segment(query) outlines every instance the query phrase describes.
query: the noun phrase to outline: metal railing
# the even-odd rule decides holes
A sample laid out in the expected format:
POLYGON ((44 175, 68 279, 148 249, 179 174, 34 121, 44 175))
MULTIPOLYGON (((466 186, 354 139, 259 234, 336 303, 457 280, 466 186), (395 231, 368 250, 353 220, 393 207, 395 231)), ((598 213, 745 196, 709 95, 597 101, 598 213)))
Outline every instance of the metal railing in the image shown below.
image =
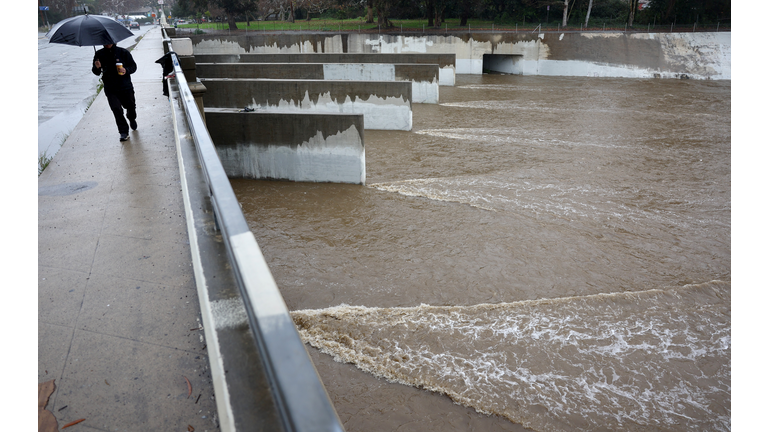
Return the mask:
MULTIPOLYGON (((249 228, 204 122, 193 95, 188 85, 176 54, 172 53, 176 82, 187 123, 193 139, 208 188, 208 192, 214 211, 217 228, 221 231, 229 259, 248 317, 249 324, 264 367, 284 430, 300 432, 309 431, 344 431, 343 427, 307 352, 259 247, 249 228)), ((165 38, 169 51, 173 51, 170 38, 165 38)))

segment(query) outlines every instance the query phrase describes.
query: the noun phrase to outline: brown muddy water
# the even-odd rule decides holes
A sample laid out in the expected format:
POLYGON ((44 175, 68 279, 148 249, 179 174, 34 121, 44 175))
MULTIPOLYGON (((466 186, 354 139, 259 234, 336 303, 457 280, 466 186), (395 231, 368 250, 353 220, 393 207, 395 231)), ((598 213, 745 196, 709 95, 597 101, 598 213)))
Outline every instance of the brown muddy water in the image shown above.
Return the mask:
POLYGON ((440 105, 413 105, 413 132, 365 131, 367 186, 233 180, 233 186, 280 289, 347 431, 497 431, 532 429, 539 431, 611 430, 730 430, 731 130, 731 82, 627 79, 458 75, 455 87, 440 87, 440 105))

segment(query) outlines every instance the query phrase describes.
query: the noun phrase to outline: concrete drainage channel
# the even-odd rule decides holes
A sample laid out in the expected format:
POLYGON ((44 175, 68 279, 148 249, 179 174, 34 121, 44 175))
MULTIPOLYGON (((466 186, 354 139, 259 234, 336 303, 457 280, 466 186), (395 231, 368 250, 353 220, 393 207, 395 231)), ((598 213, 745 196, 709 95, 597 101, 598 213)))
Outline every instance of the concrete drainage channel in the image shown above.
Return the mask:
MULTIPOLYGON (((178 55, 172 54, 176 78, 170 80, 170 102, 176 134, 177 151, 190 244, 218 411, 221 431, 254 430, 287 431, 340 431, 344 430, 301 340, 259 247, 248 227, 197 105, 179 63, 178 55)), ((173 51, 171 40, 165 37, 166 51, 173 51)))
MULTIPOLYGON (((730 79, 730 34, 673 34, 667 35, 542 33, 538 34, 473 35, 464 37, 341 35, 279 35, 279 51, 312 49, 313 53, 244 53, 247 47, 271 47, 273 36, 197 37, 172 40, 176 47, 171 99, 190 242, 222 430, 330 431, 343 430, 234 195, 227 176, 305 181, 365 184, 364 129, 412 129, 411 103, 439 103, 438 85, 455 85, 455 73, 476 74, 486 70, 509 74, 662 78, 730 79), (613 51, 621 61, 608 65, 599 54, 613 51), (418 54, 395 54, 406 46, 424 49, 418 54), (675 52, 682 43, 686 54, 668 58, 660 54, 675 52), (456 54, 426 53, 427 47, 456 54)), ((166 52, 174 50, 166 32, 166 52)))

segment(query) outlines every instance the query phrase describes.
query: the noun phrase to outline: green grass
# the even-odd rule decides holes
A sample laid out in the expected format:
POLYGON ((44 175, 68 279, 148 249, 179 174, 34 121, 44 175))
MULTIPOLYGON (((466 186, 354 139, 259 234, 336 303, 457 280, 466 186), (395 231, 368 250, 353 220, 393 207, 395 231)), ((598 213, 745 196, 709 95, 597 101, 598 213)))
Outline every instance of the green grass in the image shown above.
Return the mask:
MULTIPOLYGON (((310 21, 298 20, 294 23, 279 21, 251 21, 247 29, 249 31, 343 31, 347 32, 354 31, 371 32, 380 30, 377 23, 367 24, 360 18, 340 20, 335 19, 314 18, 310 21)), ((465 31, 469 29, 498 29, 502 28, 501 24, 495 24, 491 21, 473 20, 468 21, 468 26, 460 27, 460 19, 449 19, 441 25, 439 29, 427 26, 427 19, 404 20, 392 19, 391 22, 395 25, 387 31, 399 31, 402 27, 402 31, 430 31, 434 32, 441 30, 465 31)), ((178 25, 178 29, 193 29, 226 31, 230 28, 227 23, 204 23, 200 24, 186 24, 178 25)), ((519 23, 518 28, 522 30, 526 28, 532 29, 539 24, 519 23)), ((237 22, 238 30, 246 31, 246 26, 246 22, 237 22)), ((503 28, 514 30, 515 24, 505 24, 503 28)))
MULTIPOLYGON (((361 19, 345 19, 347 20, 315 18, 310 21, 302 20, 298 20, 294 23, 278 21, 252 21, 246 30, 260 31, 364 31, 369 31, 378 30, 377 23, 367 24, 361 19)), ((399 29, 402 24, 404 30, 414 31, 426 28, 427 20, 392 20, 395 27, 390 30, 399 29)), ((186 24, 177 26, 180 28, 197 29, 221 30, 225 31, 229 29, 228 23, 204 23, 202 24, 186 24)), ((448 27, 454 29, 458 28, 459 20, 448 20, 448 27)), ((246 22, 237 22, 238 29, 245 30, 246 26, 246 22)), ((441 25, 441 30, 445 27, 441 25)))
MULTIPOLYGON (((294 23, 279 21, 251 21, 248 27, 245 22, 237 22, 238 31, 277 32, 285 31, 342 32, 391 32, 422 32, 430 33, 454 32, 502 30, 507 31, 533 31, 541 24, 541 29, 545 31, 557 31, 560 27, 561 21, 551 19, 549 23, 531 22, 498 22, 475 19, 468 20, 468 26, 459 26, 460 21, 458 18, 446 20, 439 29, 427 26, 428 21, 424 19, 390 19, 394 26, 388 29, 383 28, 379 29, 378 24, 366 24, 363 18, 357 18, 341 20, 337 19, 314 18, 310 21, 298 20, 294 23)), ((228 23, 178 24, 179 33, 199 34, 205 31, 229 31, 228 23)), ((594 31, 607 30, 614 30, 624 31, 626 22, 619 20, 607 20, 599 18, 592 18, 588 30, 594 31)), ((657 25, 636 24, 633 31, 658 31, 665 32, 670 30, 670 26, 661 24, 657 25)), ((581 22, 571 21, 566 30, 577 31, 581 29, 581 22)), ((675 26, 675 30, 690 31, 693 24, 684 26, 680 25, 675 26)), ((721 26, 720 30, 728 31, 730 27, 721 26)), ((697 30, 704 31, 704 26, 698 26, 697 30)))
POLYGON ((47 167, 51 161, 53 157, 54 156, 48 156, 46 151, 45 153, 40 154, 38 158, 38 175, 39 177, 42 173, 47 167))
MULTIPOLYGON (((52 160, 54 156, 52 155, 49 156, 46 151, 38 155, 38 176, 42 174, 42 173, 47 167, 52 160)), ((59 143, 59 148, 61 148, 68 138, 72 131, 71 129, 69 132, 61 136, 59 143)))

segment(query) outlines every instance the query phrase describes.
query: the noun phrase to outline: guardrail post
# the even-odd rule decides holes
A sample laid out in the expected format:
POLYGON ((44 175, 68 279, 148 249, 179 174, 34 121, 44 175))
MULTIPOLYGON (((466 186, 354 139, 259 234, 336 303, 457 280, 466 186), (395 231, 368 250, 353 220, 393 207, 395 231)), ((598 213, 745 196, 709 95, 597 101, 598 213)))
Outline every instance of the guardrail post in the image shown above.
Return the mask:
POLYGON ((203 97, 207 89, 201 82, 189 82, 188 86, 193 96, 198 109, 199 110, 203 120, 203 123, 207 123, 206 122, 204 107, 203 97))
POLYGON ((190 56, 178 55, 179 63, 183 71, 185 76, 188 83, 193 83, 197 81, 196 72, 196 64, 194 56, 190 56))

